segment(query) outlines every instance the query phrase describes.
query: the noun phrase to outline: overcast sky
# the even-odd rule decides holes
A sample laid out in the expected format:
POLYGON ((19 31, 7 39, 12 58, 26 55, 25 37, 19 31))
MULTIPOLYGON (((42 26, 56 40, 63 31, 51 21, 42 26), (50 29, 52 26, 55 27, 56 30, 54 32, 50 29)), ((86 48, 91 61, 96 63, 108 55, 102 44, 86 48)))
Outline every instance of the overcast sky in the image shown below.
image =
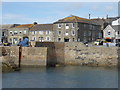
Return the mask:
POLYGON ((3 2, 2 5, 2 23, 5 24, 25 24, 29 23, 30 24, 36 21, 37 22, 41 24, 42 23, 52 23, 58 20, 68 16, 72 14, 73 15, 80 16, 78 17, 88 18, 89 14, 91 14, 91 18, 103 17, 106 18, 107 13, 109 16, 110 17, 114 17, 118 16, 118 3, 116 2, 102 2, 104 3, 96 2, 77 2, 58 2, 3 2))

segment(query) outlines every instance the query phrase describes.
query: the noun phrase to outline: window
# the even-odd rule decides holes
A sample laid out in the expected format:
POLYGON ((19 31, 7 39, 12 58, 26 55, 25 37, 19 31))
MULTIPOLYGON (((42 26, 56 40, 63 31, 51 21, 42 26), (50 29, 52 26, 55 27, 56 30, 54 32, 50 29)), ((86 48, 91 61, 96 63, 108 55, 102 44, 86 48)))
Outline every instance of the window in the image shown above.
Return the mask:
POLYGON ((43 42, 42 41, 45 39, 43 37, 39 37, 39 41, 43 42))
POLYGON ((73 41, 75 41, 75 38, 73 38, 73 41))
POLYGON ((32 40, 35 41, 36 39, 36 37, 32 37, 32 40))
POLYGON ((10 42, 12 42, 12 38, 10 38, 10 42))
POLYGON ((75 31, 72 31, 72 35, 75 35, 75 31))
POLYGON ((86 24, 83 24, 84 28, 86 28, 86 24))
POLYGON ((22 31, 19 31, 20 34, 22 34, 22 31))
POLYGON ((34 42, 36 39, 36 37, 34 37, 34 42))
POLYGON ((66 29, 69 29, 69 24, 66 24, 66 29))
POLYGON ((92 25, 89 25, 89 28, 92 29, 92 25))
POLYGON ((10 34, 12 34, 12 31, 10 31, 10 34))
POLYGON ((14 35, 18 34, 18 32, 16 31, 14 31, 14 35))
POLYGON ((74 22, 72 25, 72 28, 76 27, 75 26, 74 22))
POLYGON ((111 33, 109 29, 108 31, 108 35, 112 34, 111 33))
POLYGON ((69 35, 67 30, 65 34, 66 36, 69 35))
POLYGON ((26 30, 25 29, 24 34, 26 34, 26 30))
POLYGON ((32 35, 34 35, 34 31, 32 31, 32 35))
POLYGON ((61 41, 61 38, 58 38, 58 41, 61 41))
POLYGON ((50 31, 46 31, 46 34, 50 34, 50 31))
POLYGON ((118 32, 118 36, 120 34, 119 30, 118 32))
POLYGON ((61 31, 58 31, 58 35, 62 34, 61 33, 61 31))
POLYGON ((61 24, 58 24, 58 28, 61 28, 61 24))
POLYGON ((89 32, 89 36, 93 35, 92 34, 90 30, 89 32))
POLYGON ((84 30, 84 36, 88 35, 87 34, 86 30, 85 32, 84 30))
POLYGON ((43 34, 43 31, 39 31, 40 34, 43 34))
POLYGON ((46 40, 49 41, 51 39, 48 37, 46 37, 46 40))

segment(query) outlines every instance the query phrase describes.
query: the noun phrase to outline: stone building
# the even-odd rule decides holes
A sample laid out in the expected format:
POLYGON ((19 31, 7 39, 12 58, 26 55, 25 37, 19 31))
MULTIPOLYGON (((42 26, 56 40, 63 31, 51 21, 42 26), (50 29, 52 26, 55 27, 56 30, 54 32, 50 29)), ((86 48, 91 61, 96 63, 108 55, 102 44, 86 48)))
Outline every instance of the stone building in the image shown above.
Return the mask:
POLYGON ((119 30, 120 26, 120 25, 113 25, 115 26, 108 25, 103 31, 103 35, 105 40, 109 42, 115 42, 113 43, 117 42, 120 42, 120 28, 119 30))
POLYGON ((19 42, 25 38, 29 38, 29 32, 30 28, 34 26, 34 24, 25 24, 21 25, 8 29, 8 42, 9 42, 14 45, 18 44, 19 42))
POLYGON ((53 27, 55 38, 55 42, 90 42, 94 41, 98 38, 100 38, 100 25, 99 25, 95 22, 89 19, 87 19, 76 16, 70 15, 72 16, 67 17, 63 19, 61 19, 56 22, 54 22, 54 26, 53 27))
POLYGON ((33 41, 46 42, 54 42, 54 37, 53 24, 36 24, 36 25, 32 27, 29 31, 29 41, 33 41))
POLYGON ((8 42, 8 29, 12 28, 21 24, 3 24, 5 25, 0 25, 0 30, 1 34, 0 39, 1 37, 1 42, 4 43, 8 42))
POLYGON ((112 25, 112 23, 113 21, 118 19, 120 17, 108 17, 107 15, 106 19, 104 18, 95 18, 90 20, 97 22, 96 23, 100 25, 101 25, 101 34, 102 36, 101 37, 103 38, 103 31, 108 25, 112 25))

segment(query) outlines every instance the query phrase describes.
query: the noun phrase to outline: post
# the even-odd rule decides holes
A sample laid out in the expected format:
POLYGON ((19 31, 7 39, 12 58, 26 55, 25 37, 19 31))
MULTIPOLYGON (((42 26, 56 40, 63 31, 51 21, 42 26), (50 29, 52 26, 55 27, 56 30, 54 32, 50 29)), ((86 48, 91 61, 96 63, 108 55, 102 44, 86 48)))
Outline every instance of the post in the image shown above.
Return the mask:
POLYGON ((22 46, 20 44, 19 51, 19 69, 21 66, 21 62, 22 50, 22 46))

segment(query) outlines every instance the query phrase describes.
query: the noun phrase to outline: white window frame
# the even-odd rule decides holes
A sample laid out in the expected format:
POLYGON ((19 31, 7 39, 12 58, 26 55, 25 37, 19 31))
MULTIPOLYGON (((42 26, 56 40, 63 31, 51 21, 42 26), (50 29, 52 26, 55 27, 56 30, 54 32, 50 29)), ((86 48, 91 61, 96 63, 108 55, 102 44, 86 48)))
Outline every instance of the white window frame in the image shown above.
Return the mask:
POLYGON ((66 31, 65 34, 67 37, 69 35, 68 31, 66 31))
POLYGON ((20 34, 22 34, 22 31, 19 31, 19 35, 20 34), (20 32, 21 32, 21 33, 20 33, 20 32))
POLYGON ((32 35, 34 35, 34 31, 32 31, 32 35))
POLYGON ((8 33, 13 34, 13 32, 11 31, 8 33))
POLYGON ((46 31, 46 35, 50 35, 50 31, 46 31))
POLYGON ((65 25, 65 29, 69 29, 69 24, 67 22, 65 25))
POLYGON ((18 34, 18 31, 14 31, 14 35, 18 34))
POLYGON ((50 37, 46 37, 46 40, 49 41, 51 40, 50 37))
POLYGON ((61 35, 61 31, 58 31, 58 35, 61 35))
POLYGON ((109 29, 107 32, 108 35, 111 35, 111 31, 109 29))
POLYGON ((72 23, 72 28, 75 28, 75 23, 72 23))
POLYGON ((43 33, 43 31, 39 31, 39 34, 42 35, 43 33))
POLYGON ((58 24, 58 28, 61 28, 61 24, 58 24))
POLYGON ((26 32, 28 31, 24 30, 24 34, 28 33, 26 32))
POLYGON ((72 31, 72 35, 74 36, 75 35, 75 31, 72 31), (74 33, 73 34, 73 32, 74 32, 74 33))

